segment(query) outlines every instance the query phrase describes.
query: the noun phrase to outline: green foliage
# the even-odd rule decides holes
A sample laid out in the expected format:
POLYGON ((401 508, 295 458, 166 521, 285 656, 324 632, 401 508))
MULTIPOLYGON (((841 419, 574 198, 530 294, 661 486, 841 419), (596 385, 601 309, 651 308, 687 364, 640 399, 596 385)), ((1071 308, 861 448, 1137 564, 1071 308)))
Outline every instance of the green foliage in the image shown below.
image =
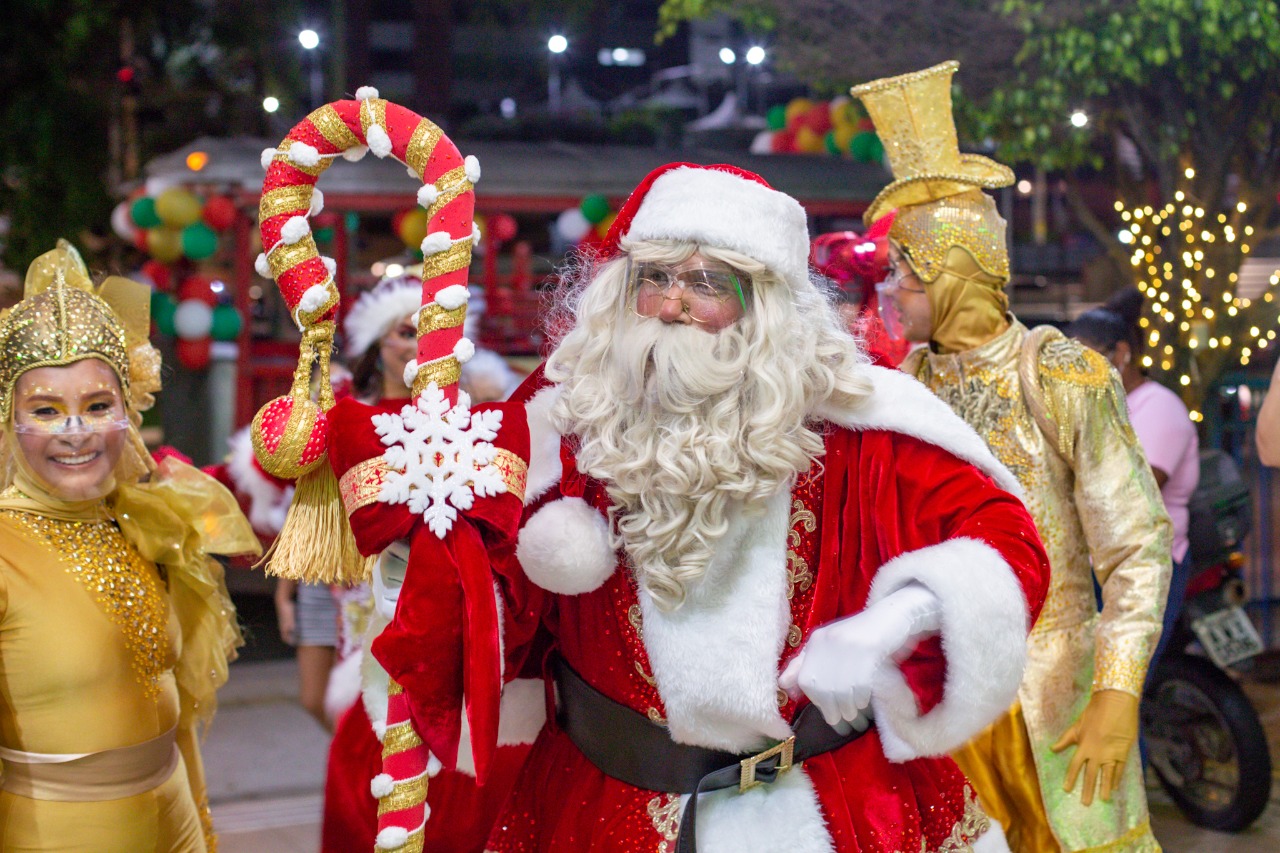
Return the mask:
POLYGON ((655 40, 660 42, 673 35, 681 23, 722 13, 738 20, 750 30, 765 32, 773 30, 777 23, 776 4, 763 0, 663 0, 659 10, 658 27, 655 40))

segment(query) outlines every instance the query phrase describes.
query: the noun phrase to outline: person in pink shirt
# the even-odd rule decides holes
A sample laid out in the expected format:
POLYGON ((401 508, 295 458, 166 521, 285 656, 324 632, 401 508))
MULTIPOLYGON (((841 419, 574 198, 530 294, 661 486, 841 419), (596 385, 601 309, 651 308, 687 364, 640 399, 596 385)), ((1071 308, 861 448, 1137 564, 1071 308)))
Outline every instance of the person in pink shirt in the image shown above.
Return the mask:
POLYGON ((1103 307, 1084 312, 1067 330, 1068 334, 1106 357, 1120 374, 1126 392, 1130 421, 1151 466, 1173 526, 1172 556, 1174 564, 1162 636, 1152 661, 1159 659, 1180 613, 1191 570, 1188 535, 1190 499, 1199 482, 1199 454, 1198 435, 1187 408, 1175 392, 1148 378, 1140 365, 1141 337, 1137 321, 1143 298, 1138 289, 1130 288, 1120 292, 1103 307))

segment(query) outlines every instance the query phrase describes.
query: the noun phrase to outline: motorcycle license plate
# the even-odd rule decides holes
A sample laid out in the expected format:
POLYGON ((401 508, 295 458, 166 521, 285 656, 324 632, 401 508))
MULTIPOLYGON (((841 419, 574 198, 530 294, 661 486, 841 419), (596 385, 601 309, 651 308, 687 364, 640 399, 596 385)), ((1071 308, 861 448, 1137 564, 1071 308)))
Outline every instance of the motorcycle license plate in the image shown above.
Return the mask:
POLYGON ((1236 662, 1256 655, 1263 651, 1263 644, 1257 631, 1241 607, 1233 606, 1215 612, 1194 621, 1191 627, 1210 657, 1217 666, 1224 667, 1236 662))

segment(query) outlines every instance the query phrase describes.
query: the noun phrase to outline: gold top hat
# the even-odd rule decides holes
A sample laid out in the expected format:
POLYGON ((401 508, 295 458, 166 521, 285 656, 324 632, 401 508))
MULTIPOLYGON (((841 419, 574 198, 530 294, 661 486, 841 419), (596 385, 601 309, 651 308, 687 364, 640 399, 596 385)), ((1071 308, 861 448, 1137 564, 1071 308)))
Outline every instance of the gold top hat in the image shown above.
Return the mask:
POLYGON ((863 216, 868 225, 891 210, 943 199, 974 189, 990 189, 1012 185, 1015 179, 1011 169, 988 158, 960 152, 952 111, 951 80, 960 63, 951 60, 930 68, 853 87, 850 94, 862 100, 883 143, 895 180, 877 195, 863 216))

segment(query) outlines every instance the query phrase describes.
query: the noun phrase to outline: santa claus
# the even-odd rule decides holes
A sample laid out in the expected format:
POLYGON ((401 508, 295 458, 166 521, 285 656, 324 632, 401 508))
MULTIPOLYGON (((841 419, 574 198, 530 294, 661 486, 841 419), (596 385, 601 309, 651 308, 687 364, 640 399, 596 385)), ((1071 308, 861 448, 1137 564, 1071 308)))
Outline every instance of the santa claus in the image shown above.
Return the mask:
MULTIPOLYGON (((670 164, 652 173, 626 202, 595 261, 584 266, 566 306, 565 335, 539 374, 522 391, 531 449, 517 546, 489 550, 501 605, 503 677, 544 676, 556 712, 542 729, 486 848, 492 851, 946 851, 1006 849, 948 752, 993 721, 1012 702, 1021 677, 1027 632, 1044 599, 1048 562, 1014 480, 971 429, 912 378, 870 365, 809 276, 807 222, 799 203, 734 167, 670 164)), ((377 594, 394 607, 396 580, 380 576, 377 594)), ((412 665, 387 654, 382 661, 396 679, 412 665)))

